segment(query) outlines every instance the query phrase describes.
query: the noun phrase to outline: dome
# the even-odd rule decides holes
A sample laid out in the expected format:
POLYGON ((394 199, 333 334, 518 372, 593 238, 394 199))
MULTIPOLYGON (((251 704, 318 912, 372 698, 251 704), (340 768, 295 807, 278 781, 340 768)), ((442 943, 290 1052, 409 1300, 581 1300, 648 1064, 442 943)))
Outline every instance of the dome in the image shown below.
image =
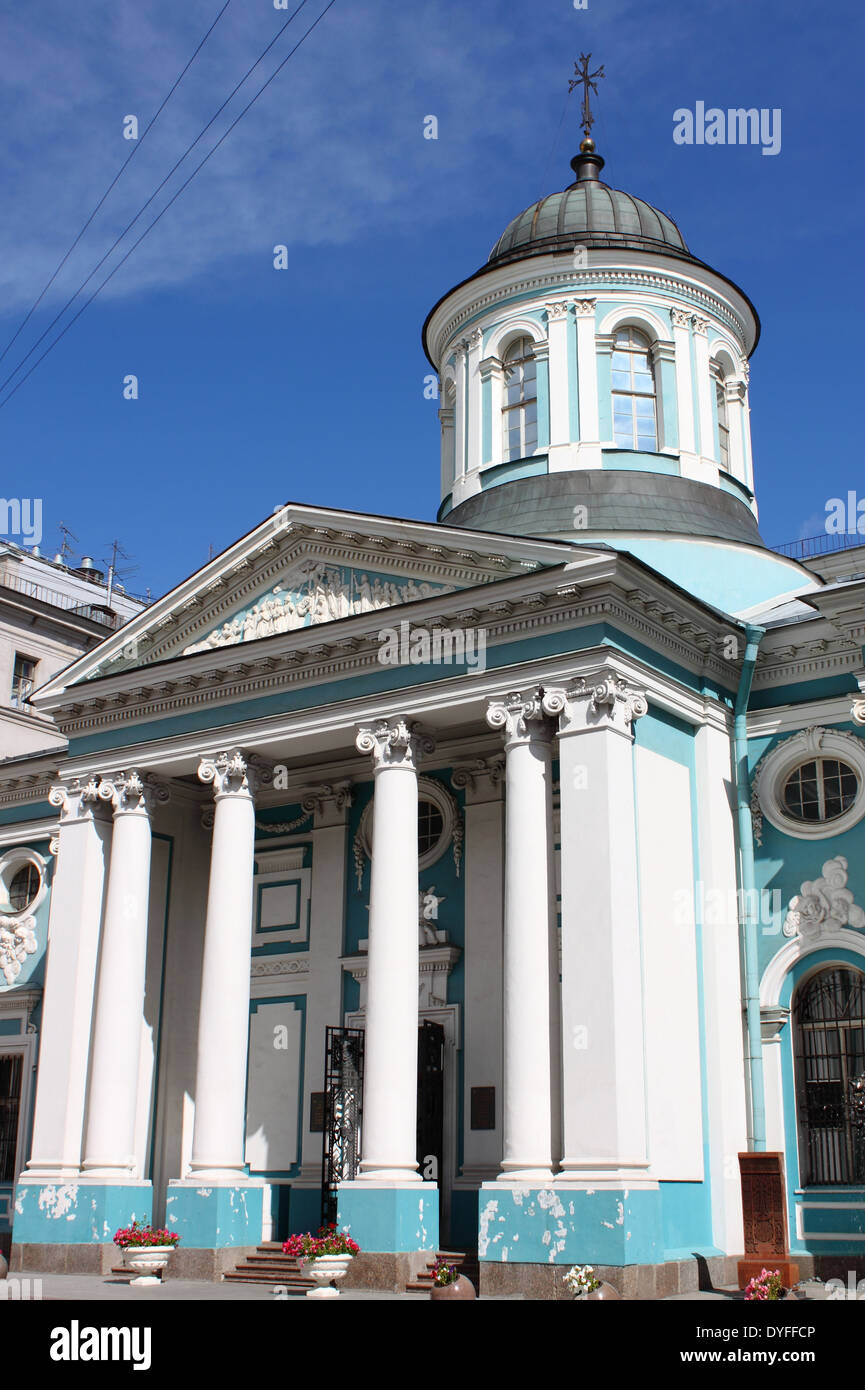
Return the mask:
POLYGON ((598 178, 605 161, 592 151, 575 156, 571 163, 577 175, 576 181, 564 190, 544 197, 527 208, 510 222, 490 253, 488 265, 503 264, 533 255, 559 251, 572 251, 577 244, 595 248, 647 251, 694 260, 678 227, 668 215, 636 196, 610 187, 598 178))

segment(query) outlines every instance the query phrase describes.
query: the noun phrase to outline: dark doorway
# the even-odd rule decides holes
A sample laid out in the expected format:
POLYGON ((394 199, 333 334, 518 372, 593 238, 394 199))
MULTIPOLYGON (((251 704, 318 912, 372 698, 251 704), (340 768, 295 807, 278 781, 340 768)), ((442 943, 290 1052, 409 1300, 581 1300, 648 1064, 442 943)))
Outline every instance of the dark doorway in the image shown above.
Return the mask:
POLYGON ((15 1164, 17 1146, 23 1058, 20 1054, 0 1057, 0 1183, 13 1183, 17 1176, 15 1164))
POLYGON ((357 1178, 359 1154, 363 1068, 364 1032, 358 1029, 327 1027, 326 1032, 326 1059, 323 1128, 323 1156, 321 1221, 323 1225, 335 1222, 337 1215, 337 1187, 340 1182, 357 1178))
POLYGON ((436 1181, 441 1188, 443 1159, 443 1066, 445 1033, 442 1025, 424 1021, 419 1027, 418 1040, 417 1135, 417 1149, 416 1156, 420 1174, 426 1181, 436 1181))

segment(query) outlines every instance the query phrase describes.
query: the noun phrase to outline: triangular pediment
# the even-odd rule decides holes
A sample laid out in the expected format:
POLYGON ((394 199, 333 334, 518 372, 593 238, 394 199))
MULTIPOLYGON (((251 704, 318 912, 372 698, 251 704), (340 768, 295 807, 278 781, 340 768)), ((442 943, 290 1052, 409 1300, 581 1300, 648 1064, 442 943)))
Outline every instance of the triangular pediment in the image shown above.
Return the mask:
POLYGON ((179 658, 199 659, 206 667, 207 657, 223 648, 283 639, 312 626, 360 620, 379 609, 394 609, 566 562, 574 553, 568 543, 508 537, 424 523, 289 504, 275 514, 36 692, 35 702, 49 705, 71 687, 179 658))
POLYGON ((434 582, 428 579, 348 566, 323 557, 305 559, 292 564, 273 586, 259 592, 256 596, 183 650, 184 655, 263 639, 271 636, 452 592, 456 586, 434 582))

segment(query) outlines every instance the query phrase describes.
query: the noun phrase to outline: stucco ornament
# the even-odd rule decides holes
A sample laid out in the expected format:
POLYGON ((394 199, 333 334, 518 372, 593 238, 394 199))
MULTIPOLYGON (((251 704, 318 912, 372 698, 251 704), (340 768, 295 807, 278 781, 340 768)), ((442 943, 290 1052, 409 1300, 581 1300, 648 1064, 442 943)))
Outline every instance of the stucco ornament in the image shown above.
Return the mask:
POLYGON ((865 697, 855 699, 852 708, 852 718, 857 724, 865 725, 865 697))
POLYGON ((35 953, 37 949, 35 930, 36 922, 33 916, 21 917, 0 916, 0 969, 7 985, 13 984, 21 972, 21 968, 27 956, 35 953))
POLYGON ((792 898, 783 927, 783 934, 788 937, 799 936, 808 941, 827 933, 832 933, 846 927, 865 928, 865 910, 855 904, 853 894, 846 886, 848 862, 844 856, 838 856, 825 862, 822 867, 822 876, 816 880, 803 882, 801 893, 792 898))

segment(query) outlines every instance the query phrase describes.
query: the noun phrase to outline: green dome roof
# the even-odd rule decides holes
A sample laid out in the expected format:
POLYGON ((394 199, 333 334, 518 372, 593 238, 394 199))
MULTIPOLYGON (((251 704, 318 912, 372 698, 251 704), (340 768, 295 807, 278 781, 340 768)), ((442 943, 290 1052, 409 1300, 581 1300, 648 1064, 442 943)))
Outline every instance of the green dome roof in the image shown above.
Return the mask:
POLYGON ((578 156, 571 162, 578 179, 563 191, 546 196, 530 206, 510 222, 490 253, 488 264, 502 264, 532 255, 558 251, 572 251, 576 243, 591 248, 631 249, 681 257, 694 260, 680 231, 671 218, 642 199, 601 182, 597 176, 605 161, 592 151, 578 156))

